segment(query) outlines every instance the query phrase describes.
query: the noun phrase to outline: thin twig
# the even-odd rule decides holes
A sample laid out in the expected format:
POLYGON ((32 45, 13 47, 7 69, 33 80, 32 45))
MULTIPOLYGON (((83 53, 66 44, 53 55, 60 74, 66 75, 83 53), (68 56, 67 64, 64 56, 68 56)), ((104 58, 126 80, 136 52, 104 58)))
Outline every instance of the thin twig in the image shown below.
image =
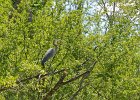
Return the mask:
POLYGON ((109 15, 107 12, 107 8, 106 8, 104 0, 102 0, 103 5, 104 9, 105 12, 108 19, 109 20, 110 20, 110 16, 109 15))

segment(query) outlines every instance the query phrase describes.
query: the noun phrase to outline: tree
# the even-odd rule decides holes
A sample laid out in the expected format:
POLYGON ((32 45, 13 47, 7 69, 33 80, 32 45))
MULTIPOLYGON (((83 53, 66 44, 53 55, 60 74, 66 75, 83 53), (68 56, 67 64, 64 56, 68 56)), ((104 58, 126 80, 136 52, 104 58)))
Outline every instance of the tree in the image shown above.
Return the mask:
POLYGON ((0 71, 0 99, 17 100, 24 100, 28 99, 41 100, 39 99, 47 100, 68 99, 96 100, 126 100, 130 99, 135 100, 139 99, 140 86, 139 81, 140 63, 139 22, 139 16, 140 2, 128 0, 127 2, 115 0, 110 1, 98 0, 100 1, 78 0, 30 0, 26 1, 20 0, 1 0, 0 15, 1 28, 0 37, 0 71), (62 40, 56 55, 45 64, 45 69, 43 69, 40 62, 46 51, 53 46, 53 40, 58 39, 62 40))

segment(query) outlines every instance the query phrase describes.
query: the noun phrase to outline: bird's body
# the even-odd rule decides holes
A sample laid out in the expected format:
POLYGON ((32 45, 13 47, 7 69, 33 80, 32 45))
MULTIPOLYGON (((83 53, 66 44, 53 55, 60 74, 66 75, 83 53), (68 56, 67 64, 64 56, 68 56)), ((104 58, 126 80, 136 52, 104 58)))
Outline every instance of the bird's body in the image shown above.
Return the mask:
POLYGON ((45 55, 41 61, 41 64, 43 67, 44 68, 45 63, 51 58, 55 55, 58 49, 58 40, 54 40, 53 42, 54 48, 52 48, 48 49, 48 50, 45 55))
POLYGON ((46 53, 44 57, 41 62, 41 65, 44 66, 45 62, 46 62, 55 55, 56 51, 56 49, 54 48, 50 48, 46 53))

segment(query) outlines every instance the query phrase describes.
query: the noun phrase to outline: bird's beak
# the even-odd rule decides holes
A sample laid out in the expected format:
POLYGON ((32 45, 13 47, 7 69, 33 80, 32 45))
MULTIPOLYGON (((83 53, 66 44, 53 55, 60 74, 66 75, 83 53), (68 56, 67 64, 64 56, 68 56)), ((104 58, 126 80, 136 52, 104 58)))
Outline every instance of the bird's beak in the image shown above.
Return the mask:
POLYGON ((55 40, 54 40, 53 44, 56 45, 61 45, 62 43, 63 42, 59 39, 55 40))
POLYGON ((62 44, 62 40, 59 39, 57 42, 58 45, 61 45, 62 44))

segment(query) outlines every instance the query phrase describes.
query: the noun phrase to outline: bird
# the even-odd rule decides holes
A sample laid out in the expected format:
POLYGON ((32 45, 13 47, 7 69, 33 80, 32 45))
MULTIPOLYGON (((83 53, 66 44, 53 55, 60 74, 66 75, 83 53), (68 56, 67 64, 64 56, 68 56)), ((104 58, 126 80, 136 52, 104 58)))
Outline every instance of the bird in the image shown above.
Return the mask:
POLYGON ((54 40, 53 42, 54 48, 52 48, 48 49, 43 58, 41 61, 41 65, 44 67, 45 67, 45 63, 51 58, 54 57, 55 53, 56 54, 58 47, 58 40, 54 40))

